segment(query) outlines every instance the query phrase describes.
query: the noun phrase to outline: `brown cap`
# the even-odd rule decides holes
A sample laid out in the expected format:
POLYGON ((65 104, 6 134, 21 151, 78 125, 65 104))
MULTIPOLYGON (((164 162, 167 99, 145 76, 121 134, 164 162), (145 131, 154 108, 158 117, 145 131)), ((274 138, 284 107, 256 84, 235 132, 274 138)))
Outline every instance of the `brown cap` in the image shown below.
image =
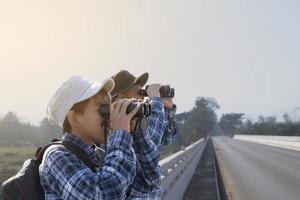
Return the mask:
POLYGON ((143 74, 138 77, 136 77, 126 70, 121 70, 116 74, 111 77, 114 81, 115 82, 115 86, 113 90, 111 92, 111 96, 114 97, 120 93, 124 92, 128 90, 134 85, 139 85, 143 87, 146 83, 148 81, 149 75, 147 72, 143 74))

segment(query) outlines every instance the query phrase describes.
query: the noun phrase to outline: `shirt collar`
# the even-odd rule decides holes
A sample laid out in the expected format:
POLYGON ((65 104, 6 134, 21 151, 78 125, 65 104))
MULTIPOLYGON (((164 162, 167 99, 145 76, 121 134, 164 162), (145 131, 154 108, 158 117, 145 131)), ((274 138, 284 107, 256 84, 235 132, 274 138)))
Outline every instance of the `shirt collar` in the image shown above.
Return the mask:
POLYGON ((65 132, 62 137, 62 141, 68 141, 73 143, 74 144, 78 146, 86 152, 93 161, 95 160, 95 155, 97 158, 97 154, 95 152, 94 147, 89 145, 84 142, 79 138, 72 134, 65 132))

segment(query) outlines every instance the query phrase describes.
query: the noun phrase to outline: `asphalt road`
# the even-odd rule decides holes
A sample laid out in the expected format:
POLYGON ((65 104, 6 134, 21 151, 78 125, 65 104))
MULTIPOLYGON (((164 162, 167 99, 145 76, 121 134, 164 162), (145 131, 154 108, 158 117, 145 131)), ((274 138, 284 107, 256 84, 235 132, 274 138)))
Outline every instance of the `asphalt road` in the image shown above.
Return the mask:
POLYGON ((300 200, 300 152, 296 151, 278 148, 229 138, 215 137, 213 140, 220 166, 224 172, 225 181, 226 181, 233 200, 300 200))

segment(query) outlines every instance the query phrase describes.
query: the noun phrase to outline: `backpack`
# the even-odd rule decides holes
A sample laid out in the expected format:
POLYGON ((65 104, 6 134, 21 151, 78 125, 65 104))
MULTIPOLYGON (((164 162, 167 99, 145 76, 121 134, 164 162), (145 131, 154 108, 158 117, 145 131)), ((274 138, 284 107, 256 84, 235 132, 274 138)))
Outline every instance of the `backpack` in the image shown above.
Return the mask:
POLYGON ((66 147, 70 151, 88 167, 95 173, 97 167, 89 158, 88 154, 83 150, 79 147, 71 142, 67 141, 57 141, 49 144, 37 150, 36 157, 35 159, 29 159, 24 162, 22 167, 15 175, 11 177, 2 184, 3 191, 3 196, 5 200, 41 200, 45 199, 44 195, 45 195, 42 187, 40 181, 39 170, 39 166, 42 162, 43 156, 47 148, 53 145, 62 145, 66 147))

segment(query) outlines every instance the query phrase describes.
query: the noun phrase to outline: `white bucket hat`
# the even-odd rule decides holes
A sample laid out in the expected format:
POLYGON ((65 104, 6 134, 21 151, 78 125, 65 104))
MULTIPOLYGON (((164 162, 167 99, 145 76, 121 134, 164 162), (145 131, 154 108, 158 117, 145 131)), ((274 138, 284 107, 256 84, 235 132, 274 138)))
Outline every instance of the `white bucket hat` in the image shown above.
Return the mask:
POLYGON ((48 104, 46 114, 47 112, 47 117, 50 122, 56 125, 60 128, 63 129, 63 124, 66 118, 68 113, 73 106, 77 103, 81 102, 90 98, 97 94, 101 90, 103 89, 109 92, 111 92, 114 87, 114 81, 111 79, 105 79, 102 83, 96 82, 92 82, 85 80, 79 76, 74 76, 65 81, 61 86, 51 98, 48 104))

